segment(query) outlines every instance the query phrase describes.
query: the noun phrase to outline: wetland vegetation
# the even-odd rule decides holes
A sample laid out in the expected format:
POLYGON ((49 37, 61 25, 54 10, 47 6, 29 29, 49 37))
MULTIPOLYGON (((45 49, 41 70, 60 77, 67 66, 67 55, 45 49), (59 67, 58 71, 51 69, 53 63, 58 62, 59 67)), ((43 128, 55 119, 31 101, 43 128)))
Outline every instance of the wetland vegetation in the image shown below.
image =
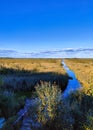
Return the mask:
POLYGON ((65 62, 70 69, 74 71, 76 75, 78 80, 82 83, 83 88, 76 91, 70 93, 67 98, 64 99, 62 96, 64 91, 66 88, 69 78, 71 81, 71 77, 68 76, 61 63, 63 59, 17 59, 1 58, 0 61, 0 117, 4 117, 5 119, 4 126, 3 124, 2 130, 25 130, 29 128, 29 130, 92 130, 93 128, 93 81, 92 83, 93 75, 93 60, 91 59, 65 59, 65 62), (20 115, 20 112, 22 116, 22 109, 24 113, 24 109, 26 109, 27 110, 20 120, 18 120, 18 119, 20 115), (29 125, 25 127, 25 122, 29 125), (26 122, 29 118, 30 123, 26 122), (17 120, 16 124, 13 123, 17 120), (26 104, 27 100, 29 102, 26 104))

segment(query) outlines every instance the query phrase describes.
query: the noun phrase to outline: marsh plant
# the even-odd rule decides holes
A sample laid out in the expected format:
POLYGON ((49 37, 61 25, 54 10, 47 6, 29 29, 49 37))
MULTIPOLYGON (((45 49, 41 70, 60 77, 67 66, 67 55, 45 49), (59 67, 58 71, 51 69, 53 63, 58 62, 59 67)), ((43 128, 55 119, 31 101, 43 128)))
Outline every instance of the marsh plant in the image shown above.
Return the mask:
POLYGON ((93 96, 89 95, 86 95, 85 91, 82 89, 83 90, 79 90, 71 94, 68 98, 68 100, 70 108, 70 112, 74 120, 73 129, 76 130, 92 130, 93 128, 93 124, 92 126, 93 122, 93 96))
POLYGON ((59 86, 54 83, 54 84, 49 83, 51 82, 44 82, 40 81, 42 82, 35 87, 36 89, 36 94, 38 98, 38 100, 37 105, 38 103, 37 110, 37 118, 38 122, 42 125, 42 129, 47 130, 58 130, 62 129, 62 130, 66 129, 64 130, 70 129, 68 130, 72 129, 73 120, 71 116, 70 117, 70 113, 68 107, 66 107, 66 105, 62 99, 61 88, 60 90, 59 86))
MULTIPOLYGON (((40 81, 40 83, 35 86, 36 91, 34 96, 33 101, 31 98, 31 106, 28 111, 27 116, 30 116, 33 122, 31 125, 31 129, 34 130, 34 129, 39 130, 92 130, 93 128, 93 101, 92 90, 91 91, 92 94, 86 94, 85 90, 83 89, 77 91, 72 93, 65 99, 62 97, 62 93, 60 88, 56 83, 52 84, 49 82, 44 82, 40 81), (36 127, 37 124, 38 126, 38 128, 34 128, 36 127)), ((24 98, 15 98, 14 94, 12 94, 5 92, 6 94, 1 95, 0 100, 1 108, 0 106, 1 114, 3 114, 7 119, 7 121, 4 127, 4 130, 11 128, 11 130, 12 130, 11 125, 16 118, 16 114, 18 110, 19 108, 20 110, 20 105, 24 107, 24 103, 22 104, 24 101, 24 98), (8 108, 12 107, 11 108, 11 109, 8 108)), ((19 129, 20 129, 20 122, 18 122, 16 130, 19 129)))
POLYGON ((60 101, 61 93, 60 89, 56 87, 59 87, 55 85, 51 85, 50 83, 44 82, 46 83, 42 82, 41 83, 40 87, 39 85, 37 85, 36 90, 38 96, 40 100, 39 101, 39 110, 38 108, 39 112, 38 110, 39 117, 39 121, 43 123, 44 124, 49 120, 54 119, 57 109, 57 107, 60 101))
MULTIPOLYGON (((60 88, 56 84, 52 84, 48 82, 41 82, 41 84, 39 84, 35 87, 36 89, 36 93, 38 100, 36 108, 34 108, 32 113, 30 114, 34 113, 34 115, 37 115, 37 120, 42 126, 41 130, 78 130, 92 130, 93 128, 93 96, 86 95, 85 91, 82 89, 72 93, 65 99, 62 98, 62 94, 60 88)), ((32 111, 32 108, 31 109, 32 111)))

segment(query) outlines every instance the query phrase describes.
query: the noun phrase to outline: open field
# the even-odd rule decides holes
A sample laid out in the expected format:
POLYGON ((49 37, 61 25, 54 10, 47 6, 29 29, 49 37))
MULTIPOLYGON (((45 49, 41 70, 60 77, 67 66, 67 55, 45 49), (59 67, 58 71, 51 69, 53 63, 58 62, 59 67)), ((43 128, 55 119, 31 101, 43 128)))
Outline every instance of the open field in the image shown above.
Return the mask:
POLYGON ((31 73, 38 72, 48 72, 61 73, 65 73, 64 69, 62 68, 61 63, 62 59, 13 59, 5 58, 1 58, 0 61, 0 71, 3 75, 5 72, 5 74, 9 73, 8 68, 10 71, 11 69, 10 74, 12 70, 27 72, 33 72, 31 73), (3 70, 4 68, 4 72, 3 70))
POLYGON ((30 90, 33 91, 36 84, 40 82, 40 80, 45 81, 51 82, 52 83, 56 82, 59 86, 60 84, 61 89, 64 90, 66 86, 68 81, 68 77, 65 71, 62 67, 61 63, 62 59, 23 59, 1 58, 0 61, 0 74, 3 81, 3 85, 2 88, 5 89, 9 89, 13 91, 26 91, 30 90))
POLYGON ((86 91, 87 91, 92 87, 93 89, 93 59, 66 59, 65 61, 68 67, 75 72, 76 75, 78 80, 79 80, 86 91))

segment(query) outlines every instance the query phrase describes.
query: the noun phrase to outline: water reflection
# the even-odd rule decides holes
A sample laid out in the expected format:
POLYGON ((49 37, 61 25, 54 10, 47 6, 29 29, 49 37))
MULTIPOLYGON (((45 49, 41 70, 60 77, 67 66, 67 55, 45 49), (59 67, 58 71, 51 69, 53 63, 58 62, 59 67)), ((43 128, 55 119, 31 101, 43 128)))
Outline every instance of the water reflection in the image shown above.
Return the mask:
POLYGON ((80 88, 81 86, 81 85, 77 79, 76 78, 75 73, 68 68, 64 62, 63 60, 62 62, 63 68, 64 68, 69 76, 70 77, 73 79, 69 79, 69 81, 66 89, 63 94, 63 97, 67 97, 71 92, 76 90, 80 88))
POLYGON ((0 118, 0 130, 2 128, 5 122, 5 118, 0 118))

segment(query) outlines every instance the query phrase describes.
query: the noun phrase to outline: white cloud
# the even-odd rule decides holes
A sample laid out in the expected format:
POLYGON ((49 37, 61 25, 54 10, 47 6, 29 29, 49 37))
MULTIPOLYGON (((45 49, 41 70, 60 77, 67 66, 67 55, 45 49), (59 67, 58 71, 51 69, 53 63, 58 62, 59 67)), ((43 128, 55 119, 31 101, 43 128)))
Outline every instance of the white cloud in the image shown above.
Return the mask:
POLYGON ((32 52, 30 53, 26 52, 22 53, 14 50, 10 50, 0 49, 0 57, 10 57, 14 58, 12 57, 17 58, 93 58, 93 48, 79 48, 75 49, 71 48, 65 48, 67 49, 53 50, 49 50, 37 52, 32 52))

